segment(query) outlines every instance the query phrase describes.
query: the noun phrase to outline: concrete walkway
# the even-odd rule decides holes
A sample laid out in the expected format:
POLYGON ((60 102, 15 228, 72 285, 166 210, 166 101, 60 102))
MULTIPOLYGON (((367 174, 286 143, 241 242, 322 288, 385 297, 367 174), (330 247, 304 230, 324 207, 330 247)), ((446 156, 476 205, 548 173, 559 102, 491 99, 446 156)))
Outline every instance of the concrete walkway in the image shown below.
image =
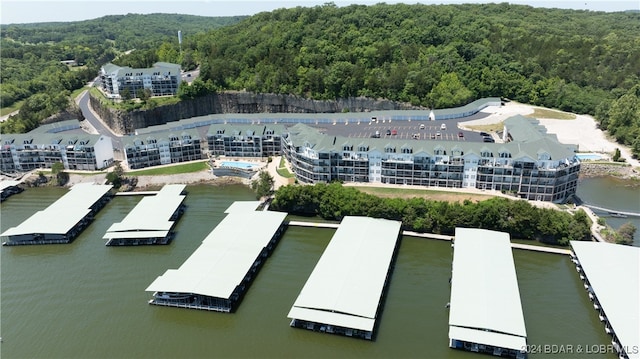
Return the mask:
MULTIPOLYGON (((269 174, 273 177, 274 181, 274 191, 281 187, 293 183, 294 179, 292 178, 288 178, 281 176, 277 173, 277 169, 279 166, 281 160, 281 156, 276 156, 278 157, 273 157, 271 162, 267 164, 267 170, 269 174)), ((291 169, 288 166, 288 164, 285 160, 288 169, 291 173, 291 169)))

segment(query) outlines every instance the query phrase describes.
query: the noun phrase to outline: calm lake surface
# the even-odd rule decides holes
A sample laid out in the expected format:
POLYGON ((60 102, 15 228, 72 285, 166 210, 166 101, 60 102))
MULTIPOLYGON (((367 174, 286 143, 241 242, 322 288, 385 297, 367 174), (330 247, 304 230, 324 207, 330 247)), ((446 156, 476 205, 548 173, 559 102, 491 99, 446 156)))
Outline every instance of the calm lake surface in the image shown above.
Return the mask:
MULTIPOLYGON (((577 194, 584 202, 605 208, 631 212, 640 212, 640 186, 636 185, 631 185, 632 182, 609 177, 603 177, 599 178, 591 178, 581 179, 578 186, 577 194)), ((605 219, 608 224, 617 229, 623 224, 630 221, 638 229, 635 235, 633 246, 640 246, 640 217, 617 218, 610 216, 606 213, 595 211, 595 213, 605 219)))
MULTIPOLYGON (((102 236, 110 225, 123 219, 142 197, 115 197, 97 216, 94 222, 71 244, 61 245, 1 247, 1 335, 0 354, 1 358, 221 358, 236 357, 247 358, 316 357, 351 358, 485 358, 481 355, 448 349, 448 311, 444 308, 449 299, 452 248, 448 242, 403 237, 380 321, 376 341, 372 342, 290 328, 287 313, 334 232, 329 229, 289 228, 249 289, 237 312, 228 314, 147 305, 152 293, 143 291, 157 277, 170 268, 178 268, 224 216, 223 211, 235 200, 254 200, 253 192, 244 187, 188 186, 187 209, 177 226, 175 240, 168 246, 105 247, 102 236)), ((610 343, 570 260, 566 256, 513 250, 529 344, 588 346, 610 343)), ((1 231, 17 224, 67 193, 63 188, 27 189, 2 203, 1 231)), ((571 355, 530 354, 530 358, 564 358, 571 355)), ((613 354, 591 354, 589 358, 616 358, 613 354)))

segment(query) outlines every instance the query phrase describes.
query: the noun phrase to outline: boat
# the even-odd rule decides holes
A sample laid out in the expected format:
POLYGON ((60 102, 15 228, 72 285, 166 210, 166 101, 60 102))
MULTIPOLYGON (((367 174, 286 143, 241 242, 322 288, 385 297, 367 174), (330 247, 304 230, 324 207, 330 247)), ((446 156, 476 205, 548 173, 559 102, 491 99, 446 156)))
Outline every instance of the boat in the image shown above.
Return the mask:
POLYGON ((617 213, 613 212, 615 213, 610 213, 611 218, 612 217, 619 218, 627 218, 628 216, 624 214, 620 213, 617 213))
POLYGON ((158 292, 153 296, 157 299, 172 300, 185 300, 190 298, 192 294, 184 293, 180 293, 162 292, 158 292))

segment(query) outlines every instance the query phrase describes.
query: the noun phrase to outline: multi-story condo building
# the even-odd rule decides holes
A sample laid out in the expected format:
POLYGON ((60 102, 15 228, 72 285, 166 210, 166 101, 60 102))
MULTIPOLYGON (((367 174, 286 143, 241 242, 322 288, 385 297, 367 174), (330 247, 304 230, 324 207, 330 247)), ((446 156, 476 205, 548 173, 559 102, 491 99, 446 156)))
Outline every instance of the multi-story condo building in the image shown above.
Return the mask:
POLYGON ((50 168, 55 162, 61 162, 66 170, 99 170, 110 166, 114 160, 114 152, 111 138, 107 136, 87 134, 82 132, 76 133, 61 133, 65 131, 80 128, 78 120, 70 120, 41 126, 28 133, 22 134, 3 134, 1 142, 2 146, 0 153, 0 172, 22 172, 40 168, 50 168))
POLYGON ((285 132, 285 126, 273 124, 262 125, 212 124, 209 128, 207 135, 208 150, 210 154, 216 156, 220 155, 236 157, 261 157, 279 155, 281 152, 281 134, 285 132))
POLYGON ((136 169, 159 165, 204 159, 203 154, 201 140, 196 130, 183 130, 180 132, 165 130, 166 131, 142 134, 135 136, 123 137, 123 145, 126 159, 129 169, 136 169))
POLYGON ((504 143, 462 142, 453 142, 437 140, 415 142, 404 140, 371 138, 359 139, 324 135, 313 128, 302 124, 292 125, 282 139, 283 153, 290 162, 298 180, 305 183, 329 182, 334 180, 353 182, 371 182, 420 186, 487 189, 509 192, 526 199, 559 202, 566 201, 576 190, 580 164, 572 147, 559 143, 555 137, 545 134, 542 127, 521 116, 515 116, 505 121, 504 143))
POLYGON ((100 75, 102 84, 102 89, 108 98, 118 99, 122 98, 123 91, 127 90, 132 98, 138 98, 144 89, 150 89, 152 96, 176 95, 181 79, 181 65, 163 62, 157 62, 150 68, 138 68, 122 67, 109 63, 102 66, 100 75))

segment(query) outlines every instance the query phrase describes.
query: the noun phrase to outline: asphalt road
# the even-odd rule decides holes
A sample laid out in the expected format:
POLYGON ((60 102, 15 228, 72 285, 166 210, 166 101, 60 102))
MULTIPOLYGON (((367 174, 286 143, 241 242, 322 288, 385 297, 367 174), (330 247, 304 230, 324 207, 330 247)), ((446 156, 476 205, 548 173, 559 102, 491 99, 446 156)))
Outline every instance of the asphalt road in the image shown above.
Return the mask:
POLYGON ((97 130, 99 134, 108 136, 112 138, 112 143, 115 151, 118 151, 122 153, 123 147, 122 140, 122 136, 120 136, 111 131, 89 108, 89 95, 87 90, 81 96, 78 102, 80 108, 82 113, 87 121, 97 130))

